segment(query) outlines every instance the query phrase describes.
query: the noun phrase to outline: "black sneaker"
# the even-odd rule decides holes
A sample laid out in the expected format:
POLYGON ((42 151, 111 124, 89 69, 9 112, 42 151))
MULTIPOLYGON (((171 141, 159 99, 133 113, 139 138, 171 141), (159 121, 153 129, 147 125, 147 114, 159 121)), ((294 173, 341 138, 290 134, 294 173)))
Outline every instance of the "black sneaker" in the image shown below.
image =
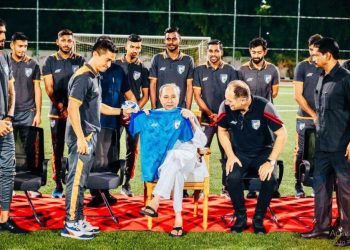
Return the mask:
POLYGON ((109 193, 106 194, 107 201, 108 201, 110 205, 113 205, 117 203, 117 199, 109 193))
POLYGON ((254 191, 249 191, 246 197, 246 198, 251 199, 257 198, 257 193, 254 191))
POLYGON ((280 192, 277 190, 275 192, 274 190, 273 197, 274 198, 280 198, 281 196, 280 192))
POLYGON ((189 198, 189 194, 188 194, 187 190, 183 190, 183 198, 189 198))
POLYGON ((247 228, 247 215, 245 214, 243 215, 236 215, 236 220, 234 224, 231 228, 231 233, 236 234, 236 233, 240 233, 245 229, 247 228))
POLYGON ((296 183, 295 186, 295 198, 303 198, 305 197, 305 193, 301 184, 302 183, 296 183))
POLYGON ((99 196, 92 198, 91 201, 90 200, 87 204, 87 207, 100 207, 104 205, 104 202, 101 196, 99 196))
POLYGON ((25 230, 18 227, 12 219, 11 216, 6 223, 0 223, 0 230, 3 231, 7 231, 14 234, 25 234, 29 232, 25 230))
POLYGON ((253 221, 253 225, 254 233, 259 234, 266 234, 266 230, 263 224, 263 217, 261 216, 254 216, 253 221))

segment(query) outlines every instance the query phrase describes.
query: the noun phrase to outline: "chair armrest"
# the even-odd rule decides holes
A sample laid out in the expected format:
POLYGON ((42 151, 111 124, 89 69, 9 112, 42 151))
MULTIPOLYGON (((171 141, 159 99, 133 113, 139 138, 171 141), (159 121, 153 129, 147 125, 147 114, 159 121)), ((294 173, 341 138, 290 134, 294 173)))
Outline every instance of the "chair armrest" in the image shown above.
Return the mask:
POLYGON ((47 182, 47 173, 48 161, 49 161, 48 159, 44 159, 42 163, 42 181, 41 186, 45 186, 47 182))
POLYGON ((66 176, 69 169, 68 160, 68 158, 64 157, 62 157, 62 163, 61 172, 61 176, 63 184, 66 184, 66 176))

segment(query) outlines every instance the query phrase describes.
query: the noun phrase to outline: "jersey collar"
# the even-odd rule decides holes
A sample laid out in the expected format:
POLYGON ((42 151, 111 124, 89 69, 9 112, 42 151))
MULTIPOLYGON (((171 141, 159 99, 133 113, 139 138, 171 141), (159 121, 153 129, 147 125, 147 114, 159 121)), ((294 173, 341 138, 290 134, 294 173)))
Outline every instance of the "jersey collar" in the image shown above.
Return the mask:
MULTIPOLYGON (((162 54, 164 59, 167 59, 168 58, 173 60, 169 55, 168 54, 167 50, 165 50, 162 54)), ((175 59, 174 60, 180 60, 183 58, 184 54, 183 52, 179 51, 178 57, 175 59)))
MULTIPOLYGON (((259 70, 259 69, 256 68, 253 63, 253 62, 251 58, 248 65, 251 70, 254 69, 259 70)), ((260 70, 261 70, 266 69, 268 64, 265 59, 264 61, 263 59, 263 64, 260 70)))

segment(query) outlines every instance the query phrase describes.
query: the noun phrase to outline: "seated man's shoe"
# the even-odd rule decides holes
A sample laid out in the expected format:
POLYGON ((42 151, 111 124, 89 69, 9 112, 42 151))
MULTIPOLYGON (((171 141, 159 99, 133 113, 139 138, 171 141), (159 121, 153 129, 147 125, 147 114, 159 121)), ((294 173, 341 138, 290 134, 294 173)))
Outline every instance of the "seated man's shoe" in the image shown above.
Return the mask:
POLYGON ((346 246, 350 246, 350 236, 347 236, 343 235, 335 242, 334 246, 344 247, 346 246))
POLYGON ((52 194, 52 198, 63 198, 64 196, 63 192, 63 188, 56 187, 53 191, 52 194))
POLYGON ((243 215, 236 215, 236 220, 234 224, 231 228, 231 233, 236 234, 236 233, 240 233, 245 229, 247 228, 247 215, 245 214, 243 215))
POLYGON ((30 198, 42 198, 42 193, 41 193, 38 191, 28 191, 28 194, 30 198))
POLYGON ((297 182, 295 185, 295 198, 304 198, 305 196, 305 192, 304 192, 302 184, 297 182))
POLYGON ((250 199, 257 198, 257 193, 254 191, 249 191, 246 197, 246 198, 250 199))
POLYGON ((338 235, 342 235, 343 229, 341 225, 340 224, 340 217, 337 217, 335 223, 332 225, 331 230, 331 234, 338 235))
POLYGON ((267 233, 265 228, 263 224, 263 220, 264 218, 263 216, 259 216, 255 215, 253 219, 253 227, 254 233, 259 234, 265 234, 267 233))
POLYGON ((320 231, 314 228, 312 231, 304 233, 301 233, 300 236, 305 239, 314 239, 312 238, 327 239, 334 238, 335 234, 332 238, 332 234, 331 236, 330 231, 326 230, 320 231))
POLYGON ((3 223, 0 223, 0 230, 3 231, 7 231, 14 234, 24 234, 29 232, 25 230, 18 227, 15 223, 10 217, 7 222, 3 223))
POLYGON ((228 191, 224 188, 223 187, 220 195, 220 196, 226 198, 226 199, 230 199, 230 196, 228 191))
POLYGON ((95 196, 97 197, 93 197, 87 204, 87 207, 99 207, 104 205, 104 202, 101 196, 95 196))

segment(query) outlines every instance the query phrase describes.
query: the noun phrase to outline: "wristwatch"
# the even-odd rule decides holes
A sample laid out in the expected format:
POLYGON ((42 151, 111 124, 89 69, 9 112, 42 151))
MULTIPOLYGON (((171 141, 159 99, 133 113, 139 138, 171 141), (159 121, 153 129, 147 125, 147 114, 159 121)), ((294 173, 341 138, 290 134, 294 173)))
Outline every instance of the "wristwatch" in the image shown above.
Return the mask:
POLYGON ((276 164, 276 160, 267 159, 267 163, 268 162, 273 166, 277 165, 276 164))

